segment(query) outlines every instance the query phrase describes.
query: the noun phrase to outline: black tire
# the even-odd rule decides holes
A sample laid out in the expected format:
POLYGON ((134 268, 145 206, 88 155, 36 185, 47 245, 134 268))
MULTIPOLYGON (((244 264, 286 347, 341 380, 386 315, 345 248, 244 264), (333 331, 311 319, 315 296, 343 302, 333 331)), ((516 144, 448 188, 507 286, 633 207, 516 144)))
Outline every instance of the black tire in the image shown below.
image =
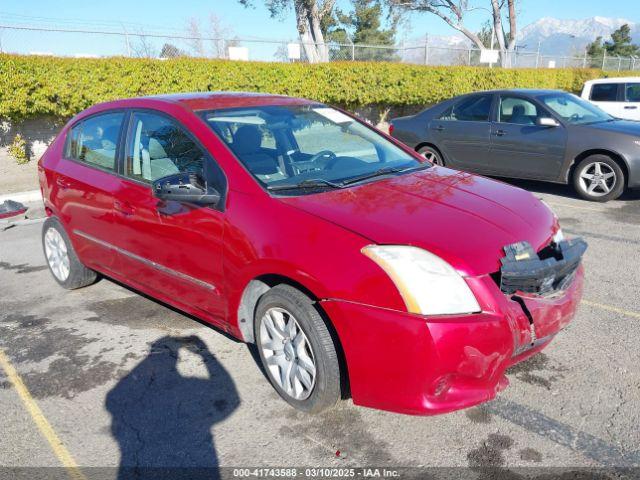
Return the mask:
POLYGON ((84 266, 79 260, 74 250, 71 242, 64 228, 57 218, 53 217, 48 217, 43 224, 42 233, 42 242, 43 250, 47 264, 52 275, 56 282, 66 289, 77 289, 95 283, 98 277, 96 272, 84 266), (52 262, 47 254, 46 240, 48 232, 53 229, 58 233, 66 248, 66 253, 68 260, 68 275, 59 278, 60 275, 55 273, 52 262))
MULTIPOLYGON (((283 284, 274 287, 262 296, 258 303, 254 319, 254 330, 257 348, 263 368, 272 385, 280 396, 296 409, 313 414, 327 410, 335 406, 341 397, 341 377, 339 361, 335 345, 328 327, 323 318, 316 309, 312 300, 305 294, 293 287, 283 284), (315 363, 315 380, 307 397, 303 399, 298 399, 286 392, 275 378, 266 359, 262 346, 262 323, 266 313, 274 309, 280 309, 291 315, 301 329, 311 349, 312 358, 315 363)), ((270 365, 282 375, 282 366, 270 365)), ((294 355, 293 364, 300 360, 294 355)))
POLYGON ((625 185, 625 176, 623 171, 619 164, 609 156, 599 154, 595 154, 583 159, 576 167, 573 172, 573 186, 580 197, 587 200, 597 202, 606 202, 617 198, 623 193, 625 185), (592 190, 592 179, 596 180, 601 183, 592 190), (596 176, 598 171, 603 172, 603 176, 596 176), (613 174, 612 177, 606 178, 606 176, 613 174), (591 179, 584 177, 591 176, 591 179))
POLYGON ((440 152, 435 148, 431 146, 423 146, 416 151, 423 156, 429 161, 435 165, 444 166, 444 161, 442 156, 440 152))

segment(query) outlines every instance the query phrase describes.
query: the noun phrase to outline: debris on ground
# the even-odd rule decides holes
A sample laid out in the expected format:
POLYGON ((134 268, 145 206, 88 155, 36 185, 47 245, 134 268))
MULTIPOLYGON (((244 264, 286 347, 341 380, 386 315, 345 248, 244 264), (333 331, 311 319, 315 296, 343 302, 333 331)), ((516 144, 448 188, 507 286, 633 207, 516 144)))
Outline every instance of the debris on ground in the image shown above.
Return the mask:
POLYGON ((23 214, 27 211, 27 207, 23 204, 19 202, 11 200, 5 200, 0 206, 0 219, 3 219, 23 214))

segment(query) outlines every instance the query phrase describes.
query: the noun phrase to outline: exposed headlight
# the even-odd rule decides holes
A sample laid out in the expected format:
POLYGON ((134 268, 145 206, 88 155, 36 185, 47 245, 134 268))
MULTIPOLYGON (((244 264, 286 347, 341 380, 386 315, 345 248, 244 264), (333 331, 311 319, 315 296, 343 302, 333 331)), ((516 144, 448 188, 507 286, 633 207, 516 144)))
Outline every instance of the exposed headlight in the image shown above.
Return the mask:
POLYGON ((481 310, 476 298, 463 278, 454 268, 441 258, 425 250, 410 246, 387 246, 371 245, 361 249, 363 253, 379 265, 388 275, 399 291, 409 312, 426 315, 458 314, 478 312, 481 310))

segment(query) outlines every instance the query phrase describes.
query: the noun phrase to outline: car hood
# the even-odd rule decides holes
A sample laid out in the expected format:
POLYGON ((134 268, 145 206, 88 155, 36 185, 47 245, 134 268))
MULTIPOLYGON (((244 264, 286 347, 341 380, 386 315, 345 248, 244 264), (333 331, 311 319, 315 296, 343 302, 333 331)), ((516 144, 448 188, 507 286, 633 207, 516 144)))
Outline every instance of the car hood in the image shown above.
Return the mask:
POLYGON ((528 241, 537 251, 547 245, 556 228, 557 221, 551 211, 530 193, 509 185, 482 177, 441 167, 434 167, 427 170, 376 181, 354 187, 295 197, 280 197, 281 201, 357 233, 374 243, 411 245, 420 247, 440 256, 465 275, 479 275, 496 272, 500 269, 500 258, 504 256, 503 247, 519 241, 528 241))
POLYGON ((606 131, 614 132, 619 133, 636 136, 640 137, 640 121, 624 120, 620 120, 611 121, 598 123, 587 125, 588 127, 606 131))

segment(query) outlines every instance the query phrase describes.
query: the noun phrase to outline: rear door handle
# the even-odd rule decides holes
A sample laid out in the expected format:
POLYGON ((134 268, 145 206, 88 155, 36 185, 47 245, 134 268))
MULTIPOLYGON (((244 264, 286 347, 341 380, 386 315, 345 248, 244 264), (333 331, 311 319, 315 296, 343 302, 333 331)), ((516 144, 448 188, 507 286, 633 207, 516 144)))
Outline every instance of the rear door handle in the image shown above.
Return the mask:
POLYGON ((439 125, 432 128, 432 129, 440 132, 446 129, 444 128, 446 127, 441 126, 443 125, 439 125))
POLYGON ((503 130, 498 130, 494 132, 494 135, 499 136, 503 136, 507 133, 503 130))
POLYGON ((123 215, 128 216, 133 215, 135 211, 134 207, 130 204, 127 202, 122 202, 117 200, 115 201, 114 202, 114 209, 123 215))
POLYGON ((639 107, 635 106, 624 106, 624 109, 629 109, 627 110, 636 109, 639 107))

